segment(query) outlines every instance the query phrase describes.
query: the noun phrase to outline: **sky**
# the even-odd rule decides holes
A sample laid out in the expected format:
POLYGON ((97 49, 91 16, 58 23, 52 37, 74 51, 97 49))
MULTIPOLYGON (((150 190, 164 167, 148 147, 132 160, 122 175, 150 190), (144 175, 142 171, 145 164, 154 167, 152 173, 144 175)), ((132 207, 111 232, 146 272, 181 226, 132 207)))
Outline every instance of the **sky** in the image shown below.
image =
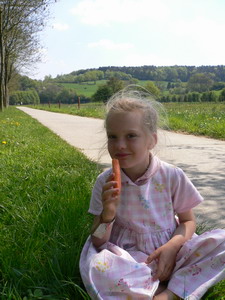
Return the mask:
POLYGON ((50 16, 45 29, 41 34, 40 41, 42 46, 39 50, 43 61, 35 65, 27 75, 32 78, 41 79, 50 75, 54 78, 58 75, 67 74, 77 70, 110 66, 138 66, 149 65, 162 66, 185 65, 197 66, 204 65, 225 65, 225 41, 224 37, 225 27, 225 0, 219 0, 59 0, 50 7, 50 16))

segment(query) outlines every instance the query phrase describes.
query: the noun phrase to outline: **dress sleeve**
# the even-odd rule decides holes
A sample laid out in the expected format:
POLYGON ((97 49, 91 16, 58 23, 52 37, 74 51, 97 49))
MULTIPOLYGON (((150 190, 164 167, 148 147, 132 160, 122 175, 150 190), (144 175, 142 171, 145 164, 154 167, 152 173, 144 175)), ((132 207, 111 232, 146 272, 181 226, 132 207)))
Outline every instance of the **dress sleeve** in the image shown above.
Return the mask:
POLYGON ((102 203, 102 188, 106 180, 110 173, 110 171, 108 170, 102 173, 98 176, 92 191, 92 195, 91 197, 90 204, 88 212, 94 215, 100 215, 102 211, 103 208, 102 203))
POLYGON ((185 174, 182 169, 178 168, 174 168, 174 173, 172 187, 172 197, 174 209, 176 213, 180 213, 185 212, 193 208, 199 204, 203 201, 203 198, 190 180, 185 174))

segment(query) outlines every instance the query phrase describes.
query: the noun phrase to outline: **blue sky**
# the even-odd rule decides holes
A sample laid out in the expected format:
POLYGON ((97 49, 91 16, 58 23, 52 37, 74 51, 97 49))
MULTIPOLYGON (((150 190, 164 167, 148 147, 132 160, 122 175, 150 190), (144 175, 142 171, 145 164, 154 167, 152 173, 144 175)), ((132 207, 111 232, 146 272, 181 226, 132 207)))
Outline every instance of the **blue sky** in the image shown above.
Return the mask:
POLYGON ((80 69, 97 68, 103 66, 132 66, 153 65, 160 66, 183 65, 225 65, 225 42, 224 38, 225 26, 225 0, 219 0, 59 0, 50 7, 51 16, 46 28, 41 35, 41 43, 43 47, 40 51, 42 58, 42 63, 37 64, 28 75, 33 78, 42 79, 47 75, 55 76, 72 72, 80 69))

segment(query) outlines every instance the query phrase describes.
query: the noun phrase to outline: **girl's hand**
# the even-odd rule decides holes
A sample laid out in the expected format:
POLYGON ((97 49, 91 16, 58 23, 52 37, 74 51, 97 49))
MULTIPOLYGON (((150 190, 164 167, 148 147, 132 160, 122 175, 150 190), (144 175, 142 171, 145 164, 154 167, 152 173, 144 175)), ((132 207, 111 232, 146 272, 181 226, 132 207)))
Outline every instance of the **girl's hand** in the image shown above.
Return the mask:
POLYGON ((153 277, 153 281, 158 279, 161 281, 165 281, 169 279, 173 271, 175 264, 177 252, 176 248, 172 246, 174 245, 170 245, 167 243, 157 249, 147 258, 146 263, 148 264, 155 260, 157 264, 157 269, 156 273, 153 277))
POLYGON ((118 187, 117 189, 117 182, 113 179, 115 179, 115 175, 113 174, 111 174, 108 178, 106 182, 103 186, 102 192, 102 196, 103 210, 101 215, 103 223, 104 222, 109 222, 113 220, 115 218, 117 206, 118 206, 120 201, 119 193, 120 191, 118 187))
POLYGON ((190 210, 182 213, 178 213, 179 222, 178 226, 174 232, 172 237, 167 243, 160 247, 156 250, 147 258, 146 263, 148 264, 155 260, 158 266, 157 271, 153 279, 159 279, 160 281, 164 281, 169 279, 173 271, 175 264, 177 254, 180 249, 186 241, 190 239, 195 231, 196 225, 195 218, 192 210, 190 210))

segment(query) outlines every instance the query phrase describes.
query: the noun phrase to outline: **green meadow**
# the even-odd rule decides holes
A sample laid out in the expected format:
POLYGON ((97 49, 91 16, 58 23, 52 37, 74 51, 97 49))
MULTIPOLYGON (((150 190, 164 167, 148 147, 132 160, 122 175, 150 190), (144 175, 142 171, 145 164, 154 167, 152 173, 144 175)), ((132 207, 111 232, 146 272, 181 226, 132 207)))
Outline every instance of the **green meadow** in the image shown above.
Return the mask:
POLYGON ((225 140, 225 103, 210 103, 204 103, 166 103, 165 106, 168 114, 169 122, 169 128, 174 131, 184 132, 196 135, 200 135, 209 137, 217 139, 225 140))
MULTIPOLYGON (((56 135, 29 116, 13 107, 11 107, 0 114, 0 187, 1 191, 0 212, 0 300, 27 300, 40 299, 65 300, 90 299, 84 290, 79 273, 78 263, 82 247, 89 233, 92 219, 87 213, 92 188, 96 178, 101 170, 95 163, 90 161, 77 150, 62 140, 56 135)), ((202 300, 224 300, 225 279, 209 290, 202 300)), ((98 107, 99 111, 103 112, 102 108, 98 107)))
POLYGON ((85 83, 61 83, 60 85, 64 86, 66 88, 70 89, 74 89, 78 95, 83 95, 87 97, 91 97, 97 90, 100 85, 103 85, 108 81, 104 80, 99 80, 95 82, 85 83))
POLYGON ((33 299, 82 299, 81 281, 78 266, 79 257, 82 246, 89 233, 91 219, 87 212, 90 198, 91 190, 99 170, 96 164, 88 160, 85 156, 33 119, 15 108, 10 108, 0 115, 0 184, 1 190, 0 213, 0 299, 28 300, 33 299))

